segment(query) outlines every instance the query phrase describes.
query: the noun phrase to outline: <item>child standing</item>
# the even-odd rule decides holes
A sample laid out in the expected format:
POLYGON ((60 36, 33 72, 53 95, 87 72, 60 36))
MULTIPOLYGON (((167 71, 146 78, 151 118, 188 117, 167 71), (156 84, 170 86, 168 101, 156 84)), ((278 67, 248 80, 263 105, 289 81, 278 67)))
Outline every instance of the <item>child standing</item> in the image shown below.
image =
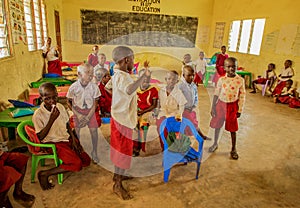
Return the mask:
POLYGON ((96 70, 95 75, 99 89, 101 93, 100 99, 99 100, 99 104, 101 115, 101 117, 110 117, 111 115, 112 94, 109 90, 106 89, 106 84, 110 81, 111 77, 109 73, 109 71, 104 68, 101 68, 96 70))
POLYGON ((43 102, 40 107, 40 108, 36 110, 32 118, 37 136, 42 143, 53 143, 55 144, 58 156, 63 162, 60 166, 47 170, 43 171, 39 171, 38 176, 39 182, 42 189, 45 190, 50 189, 55 186, 48 181, 48 176, 55 175, 69 171, 75 172, 80 170, 84 167, 90 165, 90 159, 88 155, 84 152, 82 147, 79 142, 69 125, 69 117, 67 112, 63 105, 57 102, 58 94, 55 86, 51 83, 45 83, 40 86, 39 91, 41 97, 43 102))
MULTIPOLYGON (((158 100, 158 91, 155 87, 150 85, 150 82, 151 76, 144 78, 137 92, 138 99, 137 103, 138 105, 138 109, 137 113, 138 117, 138 141, 134 141, 133 152, 133 156, 138 156, 141 149, 145 152, 145 147, 146 129, 148 129, 149 125, 149 119, 150 115, 157 106, 158 100)), ((145 73, 145 69, 143 69, 139 71, 139 77, 143 75, 145 73)))
POLYGON ((280 94, 282 90, 286 85, 286 81, 290 79, 294 76, 294 71, 292 67, 292 61, 290 60, 286 60, 284 64, 284 68, 279 76, 278 75, 279 80, 277 85, 273 91, 272 95, 280 94))
POLYGON ((220 77, 221 77, 225 76, 226 72, 224 68, 224 61, 229 57, 227 53, 226 55, 226 46, 223 45, 221 48, 221 53, 217 55, 216 64, 216 72, 214 78, 213 77, 213 82, 217 84, 218 81, 220 77))
POLYGON ((232 146, 231 151, 231 158, 237 160, 239 156, 236 150, 236 132, 238 129, 238 123, 237 118, 239 118, 241 114, 245 100, 245 88, 244 79, 236 74, 237 66, 237 59, 232 57, 226 59, 224 65, 226 73, 226 76, 221 77, 218 82, 215 90, 215 94, 213 100, 211 112, 212 120, 211 118, 210 126, 215 129, 215 133, 214 144, 209 148, 209 152, 214 152, 218 147, 218 139, 221 128, 225 121, 225 129, 231 133, 232 146))
POLYGON ((132 50, 125 46, 119 46, 114 48, 112 54, 113 59, 116 64, 114 70, 115 74, 112 78, 112 88, 113 90, 111 112, 111 143, 110 156, 115 167, 113 191, 124 200, 132 199, 132 197, 126 189, 122 186, 122 181, 126 179, 125 170, 130 168, 131 161, 133 150, 133 143, 132 136, 133 130, 136 126, 137 122, 137 100, 136 89, 140 86, 144 79, 150 76, 150 72, 148 70, 148 63, 145 61, 145 73, 135 81, 131 77, 129 73, 131 72, 134 66, 134 54, 132 50))
POLYGON ((59 54, 58 47, 51 46, 52 39, 49 36, 46 43, 46 45, 42 47, 42 51, 43 58, 47 60, 48 64, 48 69, 47 67, 48 73, 52 73, 57 74, 60 76, 62 76, 62 71, 59 58, 59 54))
POLYGON ((78 80, 71 85, 66 96, 68 100, 68 104, 69 108, 73 111, 74 115, 72 119, 74 123, 77 135, 80 137, 80 129, 88 125, 92 141, 93 151, 92 149, 91 155, 94 163, 99 163, 97 152, 98 138, 98 128, 101 124, 101 120, 99 112, 98 101, 101 94, 98 87, 95 83, 91 82, 93 78, 93 67, 89 64, 83 64, 78 66, 77 70, 78 74, 78 80))
POLYGON ((199 57, 195 62, 195 75, 194 82, 196 85, 200 84, 203 80, 204 75, 206 71, 206 67, 207 63, 205 59, 204 58, 205 55, 203 51, 200 51, 199 56, 199 57))
POLYGON ((272 90, 271 89, 275 80, 276 75, 275 74, 274 69, 275 71, 275 64, 271 63, 268 65, 268 69, 265 72, 265 77, 260 77, 257 79, 253 81, 252 80, 252 85, 253 91, 249 92, 252 93, 256 93, 256 84, 266 84, 267 80, 269 80, 269 88, 268 90, 271 94, 272 92, 272 90))
MULTIPOLYGON (((181 121, 182 119, 182 115, 184 111, 185 105, 187 101, 181 90, 179 88, 177 84, 179 75, 178 75, 177 71, 173 70, 168 72, 167 72, 165 80, 166 80, 166 86, 161 88, 158 93, 160 102, 158 118, 157 123, 157 132, 159 132, 160 126, 160 125, 165 118, 171 117, 175 117, 176 120, 181 121)), ((164 150, 164 146, 161 137, 160 139, 161 149, 164 150)), ((167 132, 165 129, 164 133, 166 138, 167 138, 167 132)))
MULTIPOLYGON (((181 83, 179 83, 179 89, 181 90, 187 101, 184 108, 183 116, 192 122, 200 135, 204 140, 211 140, 211 138, 209 138, 202 133, 198 125, 197 115, 196 113, 196 109, 198 105, 198 91, 197 87, 193 82, 194 75, 194 71, 192 67, 187 65, 185 65, 183 71, 183 75, 181 83)), ((186 134, 191 135, 190 131, 186 134)))
POLYGON ((94 71, 100 68, 104 68, 108 70, 109 70, 109 64, 105 64, 106 62, 106 55, 103 53, 99 53, 98 56, 98 63, 95 67, 94 65, 94 71))
POLYGON ((89 54, 87 59, 89 64, 93 66, 94 67, 99 63, 98 56, 99 47, 96 45, 94 47, 93 45, 92 51, 93 52, 89 54))

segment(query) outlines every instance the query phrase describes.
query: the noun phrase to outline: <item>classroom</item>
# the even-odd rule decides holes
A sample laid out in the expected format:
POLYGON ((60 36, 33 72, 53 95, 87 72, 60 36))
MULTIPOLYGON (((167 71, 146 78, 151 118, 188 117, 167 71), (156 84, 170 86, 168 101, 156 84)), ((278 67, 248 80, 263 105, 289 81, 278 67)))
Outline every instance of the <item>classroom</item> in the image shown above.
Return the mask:
MULTIPOLYGON (((225 44, 229 56, 237 58, 239 67, 252 76, 244 76, 246 87, 246 101, 239 123, 237 144, 240 156, 238 161, 229 160, 228 150, 230 146, 230 133, 223 130, 218 151, 209 154, 208 149, 213 141, 204 141, 203 159, 198 180, 194 178, 195 169, 194 164, 172 167, 169 183, 164 183, 161 165, 152 154, 159 154, 159 141, 153 139, 147 147, 153 153, 147 153, 133 159, 133 167, 140 168, 136 172, 132 170, 132 174, 137 176, 132 180, 124 182, 125 186, 134 196, 132 200, 124 201, 115 196, 112 190, 112 166, 109 161, 109 151, 110 129, 108 124, 103 124, 99 129, 101 152, 108 153, 100 159, 100 165, 94 164, 75 174, 65 174, 63 185, 58 185, 55 177, 51 178, 56 185, 53 190, 42 191, 38 183, 30 183, 31 160, 29 159, 26 175, 24 181, 24 190, 36 196, 34 207, 213 207, 298 207, 300 203, 300 150, 299 131, 300 111, 281 104, 275 104, 270 96, 262 96, 261 93, 250 94, 251 80, 264 73, 270 63, 274 63, 276 67, 275 71, 278 76, 284 67, 285 60, 292 60, 294 72, 293 80, 295 89, 300 87, 300 75, 299 71, 300 55, 300 1, 287 0, 283 1, 262 0, 188 0, 183 2, 178 0, 92 0, 88 1, 70 0, 0 0, 1 7, 0 16, 0 69, 2 73, 0 80, 0 101, 6 103, 8 99, 27 100, 32 83, 42 78, 45 65, 41 49, 47 37, 52 37, 52 45, 59 45, 62 61, 68 66, 76 65, 85 62, 94 45, 98 45, 100 52, 105 54, 107 61, 113 62, 112 51, 118 45, 128 45, 134 52, 135 62, 141 64, 147 60, 154 69, 155 78, 165 81, 160 72, 174 70, 181 73, 183 54, 191 54, 193 61, 198 58, 199 51, 204 51, 206 58, 211 58, 225 44), (41 16, 35 16, 33 22, 40 22, 39 26, 33 24, 31 32, 32 39, 27 39, 29 24, 23 9, 24 5, 31 5, 41 16), (248 34, 241 34, 243 23, 248 25, 248 34), (139 159, 153 156, 152 162, 139 159), (263 23, 256 28, 256 22, 263 23), (234 25, 241 30, 235 31, 234 25), (21 28, 14 27, 15 23, 21 28)), ((200 128, 212 138, 213 132, 209 126, 211 105, 214 88, 209 81, 210 86, 199 85, 200 128)), ((90 150, 89 140, 81 144, 90 150)), ((13 207, 23 207, 17 203, 11 200, 13 207)), ((90 136, 88 130, 83 129, 82 134, 90 136)), ((9 145, 19 145, 18 138, 9 145)), ((8 197, 13 198, 11 189, 8 197)))

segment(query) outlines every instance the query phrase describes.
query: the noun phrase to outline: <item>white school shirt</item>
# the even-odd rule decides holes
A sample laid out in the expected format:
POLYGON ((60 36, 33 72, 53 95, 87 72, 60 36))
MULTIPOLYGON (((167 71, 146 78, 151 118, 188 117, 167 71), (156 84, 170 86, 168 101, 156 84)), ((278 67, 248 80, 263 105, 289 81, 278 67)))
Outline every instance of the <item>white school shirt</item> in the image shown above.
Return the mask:
POLYGON ((95 83, 91 82, 88 83, 87 86, 83 87, 78 79, 77 81, 72 84, 69 89, 66 96, 68 99, 72 99, 72 103, 73 107, 77 106, 78 107, 81 109, 90 109, 93 105, 95 101, 95 99, 99 98, 101 95, 101 93, 98 87, 95 83))
POLYGON ((130 95, 126 92, 129 85, 133 83, 134 81, 131 77, 129 73, 122 71, 117 68, 114 68, 114 72, 115 72, 111 79, 112 81, 112 99, 111 114, 114 120, 115 120, 120 124, 129 128, 133 129, 136 127, 137 121, 137 96, 136 92, 134 92, 130 95))
POLYGON ((182 114, 184 110, 184 106, 187 102, 187 101, 181 90, 179 88, 177 84, 176 84, 170 94, 168 96, 167 93, 166 86, 160 89, 158 95, 159 93, 160 108, 159 117, 166 116, 166 117, 170 117, 174 116, 177 118, 182 118, 182 114))
POLYGON ((196 84, 192 82, 191 84, 187 83, 184 77, 183 78, 182 76, 181 81, 178 85, 179 89, 181 90, 185 97, 187 101, 185 105, 185 108, 188 109, 192 109, 198 105, 198 90, 196 84))
POLYGON ((281 73, 281 77, 279 77, 280 81, 286 81, 292 78, 282 78, 282 76, 294 76, 294 72, 292 68, 290 67, 286 68, 288 69, 283 69, 281 73))
MULTIPOLYGON (((54 46, 51 46, 49 51, 46 56, 47 61, 53 61, 59 59, 59 58, 55 56, 55 51, 56 51, 54 46)), ((47 52, 47 46, 43 46, 42 49, 44 54, 45 53, 47 52)))
MULTIPOLYGON (((41 142, 43 143, 52 142, 56 143, 57 142, 68 142, 69 134, 67 131, 67 127, 66 127, 68 120, 69 122, 69 117, 67 112, 63 105, 57 102, 56 106, 58 109, 60 113, 56 120, 54 122, 47 135, 41 142)), ((35 132, 38 133, 43 129, 44 129, 48 122, 50 118, 51 112, 46 109, 44 105, 44 103, 40 104, 40 108, 35 111, 32 120, 34 124, 35 132)))
POLYGON ((201 72, 201 74, 204 74, 205 72, 207 63, 205 59, 201 60, 199 57, 194 63, 195 67, 195 73, 201 72))

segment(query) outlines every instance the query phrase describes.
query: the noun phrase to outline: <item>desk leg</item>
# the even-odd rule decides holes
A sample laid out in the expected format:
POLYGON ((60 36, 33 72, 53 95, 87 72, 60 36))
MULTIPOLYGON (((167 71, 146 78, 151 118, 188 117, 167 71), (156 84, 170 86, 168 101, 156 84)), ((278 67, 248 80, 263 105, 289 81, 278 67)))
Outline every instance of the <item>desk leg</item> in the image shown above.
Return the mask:
POLYGON ((16 138, 15 132, 15 128, 13 127, 8 127, 8 136, 9 140, 15 140, 16 138))

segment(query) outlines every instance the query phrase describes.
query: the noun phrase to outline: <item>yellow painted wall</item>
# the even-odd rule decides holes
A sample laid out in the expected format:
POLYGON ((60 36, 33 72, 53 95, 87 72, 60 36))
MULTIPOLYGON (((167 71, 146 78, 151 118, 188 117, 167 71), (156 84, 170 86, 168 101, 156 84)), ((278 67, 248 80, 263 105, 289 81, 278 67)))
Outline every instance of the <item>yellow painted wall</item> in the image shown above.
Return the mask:
MULTIPOLYGON (((272 62, 276 64, 276 73, 279 74, 284 66, 284 61, 287 59, 291 59, 294 63, 293 67, 295 71, 296 75, 293 79, 297 81, 299 88, 300 80, 300 55, 296 56, 295 54, 280 54, 276 53, 277 38, 273 47, 266 47, 265 44, 267 39, 267 35, 273 32, 280 33, 281 27, 293 24, 298 24, 300 29, 300 15, 299 11, 300 5, 300 1, 288 0, 281 1, 265 0, 231 0, 227 1, 221 0, 215 0, 213 16, 212 20, 211 31, 215 31, 215 22, 226 22, 225 32, 223 40, 223 45, 228 45, 228 35, 230 28, 231 21, 236 20, 247 19, 266 18, 266 21, 261 51, 260 56, 238 53, 228 52, 230 56, 238 58, 240 67, 241 65, 247 70, 253 72, 255 76, 259 75, 263 75, 263 71, 267 69, 267 65, 272 62)), ((209 52, 211 55, 220 49, 213 48, 213 39, 214 35, 212 32, 210 41, 209 52)))
MULTIPOLYGON (((125 0, 92 0, 88 1, 74 0, 63 0, 63 11, 62 16, 63 22, 61 22, 63 28, 65 21, 72 20, 78 21, 79 25, 78 31, 80 36, 80 41, 76 42, 72 41, 64 41, 65 30, 62 31, 63 39, 63 59, 67 61, 82 61, 86 59, 88 54, 90 53, 93 45, 83 44, 81 40, 80 15, 80 9, 86 9, 104 11, 120 11, 131 12, 131 7, 138 4, 125 0)), ((164 68, 181 70, 181 62, 182 58, 185 53, 191 53, 195 59, 199 52, 199 48, 190 49, 180 48, 170 48, 148 47, 131 47, 136 53, 136 61, 144 61, 146 57, 150 62, 152 66, 159 66, 164 68), (139 54, 142 52, 147 53, 147 56, 139 54)), ((161 14, 176 15, 199 17, 199 26, 205 26, 209 27, 211 24, 211 18, 213 5, 213 1, 209 0, 189 0, 183 3, 182 1, 176 0, 161 0, 161 3, 157 6, 161 8, 161 14)), ((101 52, 104 52, 107 56, 108 60, 111 60, 111 51, 116 46, 101 46, 101 52)), ((205 49, 209 48, 207 43, 198 46, 205 49)))
MULTIPOLYGON (((238 58, 239 64, 256 75, 261 74, 266 68, 268 63, 273 62, 277 65, 277 72, 278 74, 283 66, 284 60, 289 59, 294 60, 294 68, 296 72, 295 80, 300 81, 299 65, 300 61, 300 57, 293 54, 277 54, 275 49, 268 49, 264 48, 265 38, 270 33, 280 31, 282 26, 293 24, 300 24, 300 13, 297 11, 300 6, 300 1, 288 0, 283 1, 263 0, 230 0, 226 1, 216 0, 188 0, 184 1, 174 0, 161 0, 161 14, 178 15, 199 17, 199 23, 197 39, 197 48, 193 49, 175 48, 141 47, 132 47, 136 53, 136 61, 150 60, 152 66, 158 66, 169 69, 180 70, 182 57, 186 53, 191 53, 194 60, 197 56, 200 48, 204 50, 209 57, 220 49, 213 48, 213 43, 215 27, 215 22, 226 22, 225 32, 223 40, 224 45, 227 45, 229 28, 231 21, 239 19, 256 18, 266 18, 266 23, 261 53, 259 56, 236 53, 229 52, 230 56, 234 56, 238 58), (208 27, 210 30, 208 43, 201 43, 199 32, 202 27, 208 27)), ((133 3, 126 0, 92 0, 88 1, 76 0, 45 0, 48 24, 49 29, 48 34, 53 40, 53 44, 56 44, 55 35, 54 11, 57 10, 60 16, 63 56, 63 61, 84 61, 91 50, 92 45, 82 44, 81 38, 80 17, 80 9, 87 9, 105 11, 121 11, 130 12, 133 3), (65 41, 65 21, 72 20, 78 21, 78 26, 77 31, 80 38, 77 42, 69 41, 65 41)), ((36 80, 41 77, 43 62, 41 55, 41 51, 29 52, 26 45, 20 43, 13 46, 14 55, 10 58, 0 59, 0 68, 1 72, 0 85, 1 89, 0 94, 0 100, 14 99, 28 87, 28 83, 36 80)), ((108 59, 111 59, 111 52, 114 46, 102 46, 101 50, 106 54, 108 59)))

